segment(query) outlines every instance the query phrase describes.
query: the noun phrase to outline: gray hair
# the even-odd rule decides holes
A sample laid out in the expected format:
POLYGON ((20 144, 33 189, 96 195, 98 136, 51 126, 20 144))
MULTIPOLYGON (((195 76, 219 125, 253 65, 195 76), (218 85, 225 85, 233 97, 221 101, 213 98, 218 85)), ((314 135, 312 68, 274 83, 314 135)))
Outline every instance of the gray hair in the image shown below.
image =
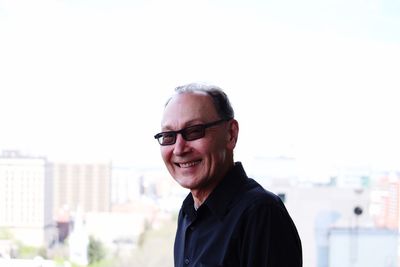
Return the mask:
MULTIPOLYGON (((210 85, 199 83, 190 83, 185 85, 179 86, 175 88, 175 94, 179 94, 199 92, 203 92, 210 96, 216 109, 217 113, 221 119, 230 119, 234 118, 234 111, 232 107, 228 97, 224 91, 219 87, 214 85, 210 85)), ((167 101, 166 105, 168 104, 172 97, 167 101)))

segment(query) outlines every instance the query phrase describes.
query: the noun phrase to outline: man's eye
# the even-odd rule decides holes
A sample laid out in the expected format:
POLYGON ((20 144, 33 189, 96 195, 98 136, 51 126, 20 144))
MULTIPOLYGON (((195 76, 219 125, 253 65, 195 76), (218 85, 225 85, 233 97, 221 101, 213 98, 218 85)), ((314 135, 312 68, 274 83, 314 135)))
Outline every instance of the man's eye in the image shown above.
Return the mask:
POLYGON ((202 127, 194 127, 192 128, 188 128, 186 131, 186 136, 188 136, 188 137, 201 135, 203 131, 202 127))
POLYGON ((163 135, 163 139, 164 141, 173 140, 174 138, 174 134, 172 133, 164 133, 163 135))

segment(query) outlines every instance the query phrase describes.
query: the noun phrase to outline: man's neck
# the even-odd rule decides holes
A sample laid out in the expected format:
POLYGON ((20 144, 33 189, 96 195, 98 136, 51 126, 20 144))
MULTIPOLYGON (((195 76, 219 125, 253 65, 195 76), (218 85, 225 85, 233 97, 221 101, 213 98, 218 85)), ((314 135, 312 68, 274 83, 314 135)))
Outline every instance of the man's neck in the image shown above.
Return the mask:
POLYGON ((194 202, 194 206, 196 210, 205 202, 208 197, 222 180, 226 175, 230 169, 234 167, 234 163, 232 161, 232 164, 229 164, 218 178, 214 178, 212 183, 208 184, 207 187, 198 189, 192 189, 191 192, 194 202))
POLYGON ((211 193, 215 187, 216 185, 214 187, 209 190, 205 191, 197 190, 191 190, 192 195, 194 202, 194 206, 196 210, 202 205, 211 193))

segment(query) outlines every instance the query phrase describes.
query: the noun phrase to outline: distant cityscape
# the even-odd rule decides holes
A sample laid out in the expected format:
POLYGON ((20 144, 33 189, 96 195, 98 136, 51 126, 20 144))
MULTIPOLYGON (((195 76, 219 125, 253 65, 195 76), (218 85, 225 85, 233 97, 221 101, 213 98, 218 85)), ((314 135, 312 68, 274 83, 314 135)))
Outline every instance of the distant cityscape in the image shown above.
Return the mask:
MULTIPOLYGON (((21 151, 3 151, 0 157, 0 266, 72 266, 86 266, 90 264, 88 253, 89 243, 97 239, 106 249, 105 258, 124 258, 131 259, 143 244, 146 232, 169 225, 168 238, 162 235, 161 239, 168 239, 166 255, 161 266, 173 266, 172 245, 176 217, 182 201, 188 192, 177 185, 165 170, 150 169, 143 170, 134 166, 122 166, 112 162, 53 162, 45 157, 27 156, 21 151), (31 258, 24 256, 21 250, 23 246, 41 248, 41 252, 31 258), (43 265, 36 265, 39 255, 43 265)), ((295 158, 282 157, 258 159, 248 164, 248 175, 254 178, 267 189, 281 197, 298 228, 303 244, 303 267, 378 267, 399 267, 400 185, 400 172, 396 170, 376 170, 369 168, 342 167, 334 170, 318 182, 310 175, 301 170, 295 158)), ((154 266, 149 262, 138 265, 121 264, 117 266, 154 266)), ((156 247, 152 255, 162 252, 156 247)))

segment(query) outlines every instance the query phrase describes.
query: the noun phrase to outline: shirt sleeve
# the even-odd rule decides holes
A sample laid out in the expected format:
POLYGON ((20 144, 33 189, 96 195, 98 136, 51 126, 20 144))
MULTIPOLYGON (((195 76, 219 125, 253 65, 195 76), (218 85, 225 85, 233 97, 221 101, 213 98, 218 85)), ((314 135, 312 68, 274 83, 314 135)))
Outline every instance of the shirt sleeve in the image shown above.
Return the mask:
POLYGON ((276 203, 255 203, 249 208, 244 216, 241 241, 239 250, 240 266, 243 267, 302 267, 302 253, 301 242, 296 228, 285 207, 280 201, 276 203))

